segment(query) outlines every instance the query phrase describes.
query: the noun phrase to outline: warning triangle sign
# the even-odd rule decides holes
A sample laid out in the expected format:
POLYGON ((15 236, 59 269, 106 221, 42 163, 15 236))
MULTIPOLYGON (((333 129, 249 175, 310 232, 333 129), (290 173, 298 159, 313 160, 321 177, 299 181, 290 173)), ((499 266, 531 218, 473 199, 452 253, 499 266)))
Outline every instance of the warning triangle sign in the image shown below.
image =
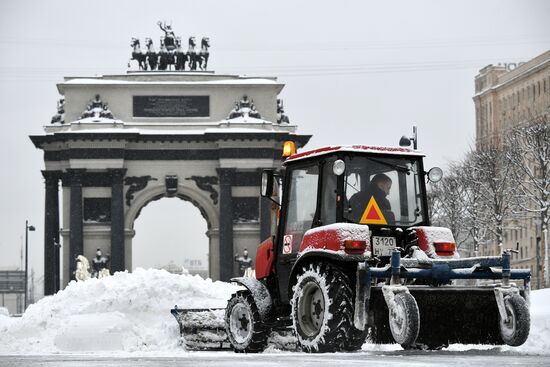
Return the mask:
POLYGON ((387 222, 378 205, 376 201, 372 195, 367 206, 360 220, 360 224, 382 224, 386 226, 387 222))

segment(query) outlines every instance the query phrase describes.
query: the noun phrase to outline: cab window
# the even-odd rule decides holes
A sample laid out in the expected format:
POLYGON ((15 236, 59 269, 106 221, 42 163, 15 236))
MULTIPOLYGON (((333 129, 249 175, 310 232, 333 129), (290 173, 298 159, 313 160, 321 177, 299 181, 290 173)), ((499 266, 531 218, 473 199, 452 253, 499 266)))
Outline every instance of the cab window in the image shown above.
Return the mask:
POLYGON ((283 239, 282 254, 289 254, 298 252, 301 243, 305 232, 312 228, 317 204, 317 200, 319 176, 319 169, 317 164, 306 167, 293 169, 290 174, 290 189, 288 199, 285 228, 283 235, 283 239))

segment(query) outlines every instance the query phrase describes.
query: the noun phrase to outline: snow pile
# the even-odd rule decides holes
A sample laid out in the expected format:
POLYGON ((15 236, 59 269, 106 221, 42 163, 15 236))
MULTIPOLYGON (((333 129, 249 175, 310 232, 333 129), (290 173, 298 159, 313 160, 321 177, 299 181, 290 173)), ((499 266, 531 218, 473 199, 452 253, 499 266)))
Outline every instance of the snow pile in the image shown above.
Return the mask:
MULTIPOLYGON (((531 304, 530 308, 531 320, 531 326, 529 338, 525 344, 517 349, 525 352, 541 354, 550 354, 550 288, 531 291, 531 304)), ((511 352, 517 348, 510 348, 511 352)))
POLYGON ((30 306, 21 318, 16 319, 0 316, 0 354, 16 353, 53 353, 61 351, 159 351, 182 350, 179 344, 179 326, 169 310, 177 304, 179 308, 225 307, 228 299, 237 288, 231 284, 203 279, 197 276, 171 274, 163 270, 149 270, 138 269, 132 273, 122 272, 100 279, 93 279, 83 282, 71 282, 67 288, 30 306))

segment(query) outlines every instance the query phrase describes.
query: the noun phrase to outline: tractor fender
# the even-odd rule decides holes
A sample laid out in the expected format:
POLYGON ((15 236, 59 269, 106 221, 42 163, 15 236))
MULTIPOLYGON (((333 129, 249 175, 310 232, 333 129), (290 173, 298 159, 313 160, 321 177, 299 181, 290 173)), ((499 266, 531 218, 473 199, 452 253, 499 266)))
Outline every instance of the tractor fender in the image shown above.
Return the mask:
POLYGON ((314 259, 321 260, 327 260, 334 263, 349 262, 357 263, 366 261, 369 257, 363 254, 359 255, 346 254, 345 252, 339 251, 334 251, 322 249, 317 250, 309 250, 300 254, 293 265, 290 274, 289 281, 288 296, 290 300, 292 297, 292 290, 297 273, 299 272, 304 263, 314 259))
POLYGON ((259 313, 262 322, 270 322, 272 318, 273 314, 273 301, 271 295, 266 287, 263 283, 256 279, 251 277, 238 277, 236 278, 232 278, 231 281, 245 287, 251 294, 253 298, 259 313))

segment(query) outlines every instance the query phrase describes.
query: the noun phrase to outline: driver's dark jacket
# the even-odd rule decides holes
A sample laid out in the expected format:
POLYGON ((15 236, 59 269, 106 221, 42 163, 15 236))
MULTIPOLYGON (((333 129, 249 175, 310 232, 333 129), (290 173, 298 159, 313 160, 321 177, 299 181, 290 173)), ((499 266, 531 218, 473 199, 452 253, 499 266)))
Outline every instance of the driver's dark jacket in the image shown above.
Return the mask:
POLYGON ((391 205, 384 192, 377 185, 370 185, 368 190, 362 191, 355 194, 349 199, 348 204, 352 209, 351 213, 347 214, 347 217, 354 222, 359 223, 364 212, 370 200, 370 198, 374 196, 374 198, 385 218, 388 224, 392 225, 395 224, 395 216, 391 209, 391 205))

